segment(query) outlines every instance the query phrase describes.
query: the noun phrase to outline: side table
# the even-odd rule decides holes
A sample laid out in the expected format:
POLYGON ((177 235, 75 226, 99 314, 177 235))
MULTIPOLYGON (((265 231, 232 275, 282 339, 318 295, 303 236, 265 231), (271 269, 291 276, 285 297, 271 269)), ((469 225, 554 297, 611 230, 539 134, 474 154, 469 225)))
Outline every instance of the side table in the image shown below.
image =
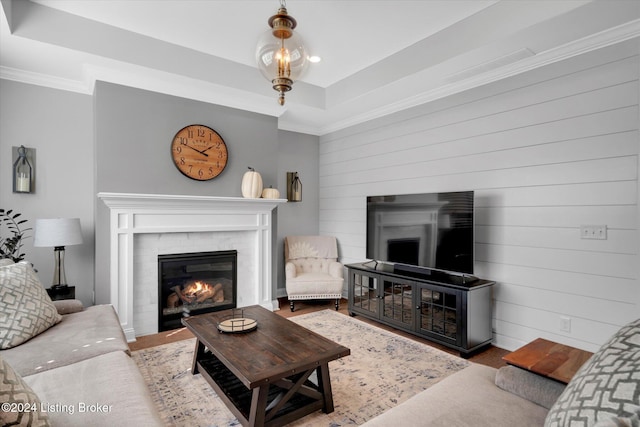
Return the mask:
POLYGON ((75 299, 75 286, 65 286, 67 287, 53 288, 47 288, 46 290, 52 300, 56 300, 75 299))
POLYGON ((593 353, 540 338, 539 338, 513 352, 506 355, 502 359, 507 363, 525 369, 543 376, 551 378, 566 384, 568 383, 579 368, 590 358, 593 353))

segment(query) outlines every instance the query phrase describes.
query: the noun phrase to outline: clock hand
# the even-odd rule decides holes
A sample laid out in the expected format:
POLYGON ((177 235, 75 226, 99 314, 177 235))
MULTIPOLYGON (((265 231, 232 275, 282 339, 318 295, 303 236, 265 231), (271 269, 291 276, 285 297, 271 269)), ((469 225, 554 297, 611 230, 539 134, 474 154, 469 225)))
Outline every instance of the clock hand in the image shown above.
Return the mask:
POLYGON ((203 151, 207 151, 206 150, 202 151, 195 148, 189 145, 185 144, 186 146, 199 153, 203 155, 208 157, 208 154, 203 151))
POLYGON ((204 153, 214 147, 215 143, 214 145, 212 145, 205 149, 201 151, 202 154, 206 154, 204 153))

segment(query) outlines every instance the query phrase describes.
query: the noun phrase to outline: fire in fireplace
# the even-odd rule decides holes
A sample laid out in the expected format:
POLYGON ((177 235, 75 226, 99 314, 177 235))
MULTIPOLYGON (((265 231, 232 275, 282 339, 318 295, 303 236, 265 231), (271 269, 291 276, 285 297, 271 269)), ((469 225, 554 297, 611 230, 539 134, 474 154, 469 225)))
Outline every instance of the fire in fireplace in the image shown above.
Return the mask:
POLYGON ((159 331, 163 331, 177 328, 181 326, 181 318, 202 313, 236 307, 237 251, 223 251, 162 255, 158 256, 159 285, 158 326, 159 331))

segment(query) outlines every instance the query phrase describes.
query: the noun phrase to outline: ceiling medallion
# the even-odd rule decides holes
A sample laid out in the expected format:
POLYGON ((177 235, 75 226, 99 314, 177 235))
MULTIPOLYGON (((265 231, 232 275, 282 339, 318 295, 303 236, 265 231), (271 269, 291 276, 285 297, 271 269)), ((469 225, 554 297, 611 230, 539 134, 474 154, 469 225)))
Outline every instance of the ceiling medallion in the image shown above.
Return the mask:
POLYGON ((287 13, 285 0, 280 0, 280 7, 276 14, 269 18, 268 23, 271 28, 264 33, 259 40, 256 51, 256 59, 259 70, 272 84, 273 89, 279 92, 278 104, 285 105, 285 93, 291 90, 293 84, 304 72, 308 64, 307 56, 302 38, 294 30, 297 24, 296 20, 287 13))

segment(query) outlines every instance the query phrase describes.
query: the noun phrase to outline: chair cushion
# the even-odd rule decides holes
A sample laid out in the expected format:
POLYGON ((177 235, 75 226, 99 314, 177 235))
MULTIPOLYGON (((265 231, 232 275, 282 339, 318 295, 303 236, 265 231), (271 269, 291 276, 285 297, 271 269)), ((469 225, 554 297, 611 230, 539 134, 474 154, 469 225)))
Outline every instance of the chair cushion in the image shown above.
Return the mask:
POLYGON ((290 299, 300 295, 306 298, 338 298, 342 296, 343 279, 333 277, 323 273, 303 273, 293 278, 287 279, 286 286, 287 294, 290 299))
POLYGON ((549 412, 545 422, 545 427, 586 427, 605 420, 615 418, 631 418, 640 415, 640 318, 623 327, 606 343, 580 368, 549 412))
POLYGON ((28 384, 26 384, 20 375, 16 373, 10 365, 0 356, 0 404, 4 405, 0 411, 0 421, 2 426, 40 426, 45 427, 50 425, 48 413, 41 411, 42 402, 28 384), (5 408, 8 403, 9 407, 5 408))
POLYGON ((0 349, 8 349, 19 345, 43 332, 60 321, 61 317, 57 310, 30 264, 26 262, 21 262, 5 266, 0 268, 0 349))

